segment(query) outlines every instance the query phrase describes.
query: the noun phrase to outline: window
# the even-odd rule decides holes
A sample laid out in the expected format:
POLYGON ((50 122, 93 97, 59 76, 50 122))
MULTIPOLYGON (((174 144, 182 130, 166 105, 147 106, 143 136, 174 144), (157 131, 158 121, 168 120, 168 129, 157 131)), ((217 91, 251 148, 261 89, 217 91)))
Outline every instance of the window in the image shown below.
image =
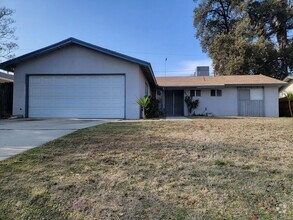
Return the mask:
POLYGON ((145 81, 145 96, 148 96, 149 95, 148 90, 148 85, 145 81))
POLYGON ((195 90, 190 90, 190 96, 193 97, 195 96, 195 90))
POLYGON ((222 96, 222 90, 217 90, 217 96, 222 96))
POLYGON ((220 96, 218 97, 222 96, 222 90, 211 90, 211 96, 220 96))
POLYGON ((252 88, 254 89, 250 89, 250 100, 263 100, 263 89, 261 88, 252 88))
POLYGON ((239 100, 248 101, 250 100, 250 89, 239 89, 239 100))
POLYGON ((196 95, 197 97, 201 96, 201 90, 196 90, 196 95))

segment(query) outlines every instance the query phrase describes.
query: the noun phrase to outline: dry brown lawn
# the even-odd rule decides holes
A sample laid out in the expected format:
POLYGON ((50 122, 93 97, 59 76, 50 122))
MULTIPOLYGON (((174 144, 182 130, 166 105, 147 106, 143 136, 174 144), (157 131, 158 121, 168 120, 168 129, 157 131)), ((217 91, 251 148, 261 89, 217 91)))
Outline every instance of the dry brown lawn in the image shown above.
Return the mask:
POLYGON ((190 121, 156 121, 111 123, 82 130, 4 161, 0 162, 0 219, 253 219, 293 219, 293 120, 288 118, 271 119, 263 118, 198 118, 190 121))

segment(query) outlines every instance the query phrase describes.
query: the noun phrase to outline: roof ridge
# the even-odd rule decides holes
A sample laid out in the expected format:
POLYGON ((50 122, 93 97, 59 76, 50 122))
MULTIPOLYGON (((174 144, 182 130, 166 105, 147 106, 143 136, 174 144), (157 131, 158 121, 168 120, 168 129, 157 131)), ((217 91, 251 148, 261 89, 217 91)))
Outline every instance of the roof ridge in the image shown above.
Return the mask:
POLYGON ((138 65, 142 68, 148 68, 147 72, 149 72, 151 81, 156 85, 157 85, 156 79, 152 68, 150 63, 146 61, 129 56, 118 52, 101 47, 84 41, 78 39, 73 37, 69 37, 69 38, 45 47, 39 49, 20 56, 4 62, 0 63, 0 69, 3 69, 8 71, 12 71, 13 68, 19 63, 30 59, 37 56, 51 52, 63 47, 67 46, 71 44, 75 44, 90 49, 94 50, 101 53, 107 54, 107 55, 122 59, 126 61, 134 63, 138 65))

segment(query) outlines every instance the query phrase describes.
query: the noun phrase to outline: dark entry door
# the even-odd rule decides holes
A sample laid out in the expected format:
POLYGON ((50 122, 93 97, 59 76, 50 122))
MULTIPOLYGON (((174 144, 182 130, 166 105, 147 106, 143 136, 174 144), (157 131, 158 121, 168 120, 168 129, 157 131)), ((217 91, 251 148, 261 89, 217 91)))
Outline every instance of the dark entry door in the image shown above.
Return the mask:
POLYGON ((176 90, 174 91, 165 91, 165 104, 166 112, 167 116, 183 116, 184 114, 184 91, 182 90, 176 90))

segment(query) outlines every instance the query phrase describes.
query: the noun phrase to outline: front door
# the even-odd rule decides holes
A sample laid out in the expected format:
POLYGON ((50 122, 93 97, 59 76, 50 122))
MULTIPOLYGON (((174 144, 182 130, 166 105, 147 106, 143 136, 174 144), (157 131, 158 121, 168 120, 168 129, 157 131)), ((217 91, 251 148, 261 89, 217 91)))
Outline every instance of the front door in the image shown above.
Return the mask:
POLYGON ((165 101, 166 115, 169 116, 183 116, 184 114, 184 91, 182 90, 167 91, 169 90, 165 91, 165 101))

